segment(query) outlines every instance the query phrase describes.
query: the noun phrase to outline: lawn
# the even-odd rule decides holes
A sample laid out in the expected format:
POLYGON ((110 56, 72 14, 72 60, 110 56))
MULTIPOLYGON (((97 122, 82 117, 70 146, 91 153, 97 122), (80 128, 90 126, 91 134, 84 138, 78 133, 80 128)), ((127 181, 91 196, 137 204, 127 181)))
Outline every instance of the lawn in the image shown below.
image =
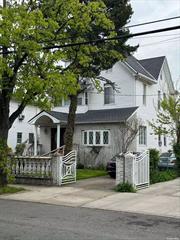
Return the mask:
POLYGON ((15 193, 21 191, 25 190, 24 189, 19 187, 17 188, 18 187, 7 186, 5 187, 0 188, 0 195, 10 193, 15 193))
POLYGON ((107 175, 107 172, 105 170, 101 170, 85 169, 77 169, 77 180, 83 179, 87 179, 90 178, 103 176, 107 175))

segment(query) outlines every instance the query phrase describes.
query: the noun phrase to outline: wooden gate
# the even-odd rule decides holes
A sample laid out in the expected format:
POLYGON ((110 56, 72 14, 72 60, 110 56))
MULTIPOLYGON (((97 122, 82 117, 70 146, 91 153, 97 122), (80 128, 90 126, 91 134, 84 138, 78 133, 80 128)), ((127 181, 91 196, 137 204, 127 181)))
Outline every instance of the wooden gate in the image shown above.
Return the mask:
POLYGON ((146 150, 138 156, 135 156, 133 163, 134 163, 133 170, 133 181, 136 188, 137 189, 144 188, 149 186, 149 152, 150 151, 146 150))

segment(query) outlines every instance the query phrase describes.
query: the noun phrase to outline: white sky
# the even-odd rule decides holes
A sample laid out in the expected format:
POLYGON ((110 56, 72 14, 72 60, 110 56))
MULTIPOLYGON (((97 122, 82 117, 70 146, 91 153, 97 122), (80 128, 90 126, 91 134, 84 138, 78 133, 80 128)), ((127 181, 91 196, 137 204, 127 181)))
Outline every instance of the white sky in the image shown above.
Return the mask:
MULTIPOLYGON (((180 30, 175 30, 173 31, 163 32, 161 33, 143 36, 141 36, 135 39, 130 40, 130 44, 139 44, 140 46, 135 54, 138 59, 149 58, 159 56, 166 56, 167 58, 173 80, 176 86, 178 79, 180 85, 180 30)), ((134 13, 132 17, 131 22, 127 25, 130 25, 162 19, 171 17, 180 16, 180 0, 130 0, 134 13)), ((130 29, 132 33, 152 30, 153 29, 165 28, 167 27, 180 25, 180 17, 179 19, 147 25, 139 27, 134 27, 130 29)))
MULTIPOLYGON (((139 44, 140 46, 135 54, 138 59, 149 58, 159 56, 166 56, 167 58, 174 83, 176 84, 179 79, 179 86, 180 84, 180 30, 173 30, 175 31, 164 32, 156 34, 137 37, 130 40, 130 43, 135 45, 139 44)), ((152 21, 160 19, 173 17, 176 16, 180 16, 180 0, 130 0, 134 13, 130 22, 129 25, 135 24, 152 21)), ((151 30, 154 29, 163 28, 171 26, 180 25, 180 18, 178 19, 154 24, 131 28, 132 33, 151 30)), ((0 0, 0 4, 3 2, 0 0)))

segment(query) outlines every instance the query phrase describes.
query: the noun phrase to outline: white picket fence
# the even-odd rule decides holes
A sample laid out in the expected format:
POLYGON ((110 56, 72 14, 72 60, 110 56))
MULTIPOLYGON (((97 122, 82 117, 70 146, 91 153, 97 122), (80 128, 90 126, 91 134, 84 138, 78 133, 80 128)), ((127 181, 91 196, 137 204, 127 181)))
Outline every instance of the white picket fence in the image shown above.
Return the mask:
POLYGON ((146 150, 138 156, 135 156, 133 162, 133 182, 136 188, 137 189, 144 188, 149 186, 149 152, 150 151, 146 150))

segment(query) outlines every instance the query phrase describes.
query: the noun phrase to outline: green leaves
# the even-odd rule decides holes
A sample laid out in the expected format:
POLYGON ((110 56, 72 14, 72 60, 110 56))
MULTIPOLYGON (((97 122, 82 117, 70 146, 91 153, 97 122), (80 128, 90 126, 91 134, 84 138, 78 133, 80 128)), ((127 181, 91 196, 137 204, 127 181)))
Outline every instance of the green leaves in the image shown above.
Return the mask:
POLYGON ((153 122, 150 123, 151 126, 156 134, 168 134, 172 136, 175 140, 175 142, 179 143, 180 141, 180 98, 175 96, 169 96, 168 98, 164 98, 161 103, 161 110, 158 111, 157 116, 157 120, 153 122))

